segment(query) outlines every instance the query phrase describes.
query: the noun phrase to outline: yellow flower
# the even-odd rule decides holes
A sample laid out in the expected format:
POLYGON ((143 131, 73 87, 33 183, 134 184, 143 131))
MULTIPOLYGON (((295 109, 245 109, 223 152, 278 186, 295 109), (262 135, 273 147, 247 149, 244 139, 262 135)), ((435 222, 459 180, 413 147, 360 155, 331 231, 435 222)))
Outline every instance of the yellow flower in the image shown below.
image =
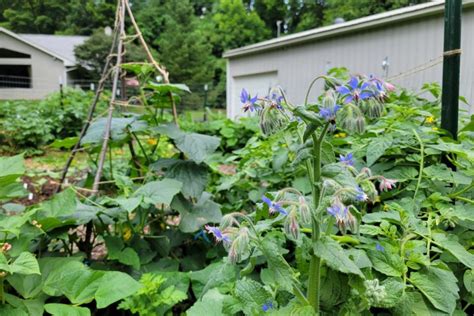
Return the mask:
POLYGON ((386 204, 383 206, 383 210, 386 211, 388 211, 390 207, 388 207, 390 206, 386 204))
POLYGON ((334 135, 335 138, 344 138, 348 135, 346 133, 342 132, 339 133, 334 135))
POLYGON ((437 127, 432 127, 433 132, 434 131, 438 131, 440 129, 437 127))
POLYGON ((436 121, 435 118, 436 117, 430 116, 426 118, 426 122, 430 124, 434 123, 436 121))
POLYGON ((128 241, 132 236, 132 230, 128 227, 126 227, 123 231, 123 237, 125 241, 128 241))
POLYGON ((147 140, 147 143, 150 145, 156 145, 158 141, 156 138, 151 138, 147 140))

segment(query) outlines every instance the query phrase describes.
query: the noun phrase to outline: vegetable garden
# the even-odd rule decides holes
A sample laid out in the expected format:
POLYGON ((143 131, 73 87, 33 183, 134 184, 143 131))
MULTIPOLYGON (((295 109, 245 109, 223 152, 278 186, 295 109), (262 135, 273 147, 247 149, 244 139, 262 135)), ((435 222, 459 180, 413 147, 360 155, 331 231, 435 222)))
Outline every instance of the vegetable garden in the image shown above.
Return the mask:
POLYGON ((85 170, 65 185, 63 191, 40 203, 26 206, 17 203, 26 193, 21 182, 25 171, 22 155, 4 157, 1 162, 2 240, 2 315, 40 315, 45 311, 54 315, 115 315, 135 313, 142 315, 184 314, 253 315, 266 313, 278 315, 312 315, 318 311, 322 314, 354 315, 380 312, 397 315, 468 314, 472 302, 474 257, 471 252, 473 231, 473 121, 465 117, 457 142, 446 136, 439 128, 439 86, 426 84, 423 95, 398 89, 378 79, 337 72, 338 77, 321 77, 327 86, 320 97, 300 105, 293 105, 290 97, 276 91, 267 98, 254 99, 246 91, 242 96, 243 106, 257 115, 239 122, 213 117, 209 123, 194 123, 189 119, 181 119, 181 128, 170 122, 169 103, 160 101, 160 95, 181 86, 143 86, 148 110, 140 114, 124 112, 113 119, 110 153, 101 181, 104 190, 94 197, 89 189, 95 174, 98 151, 104 133, 104 121, 99 119, 92 124, 83 142, 88 159, 85 170))
MULTIPOLYGON (((264 97, 253 94, 251 86, 241 92, 242 109, 251 115, 235 122, 209 111, 209 121, 197 122, 190 114, 178 116, 175 105, 191 91, 186 85, 169 83, 166 70, 148 54, 149 63, 121 62, 127 1, 120 1, 114 43, 116 67, 105 68, 103 77, 114 76, 112 93, 91 95, 74 89, 33 104, 26 101, 8 102, 0 106, 1 133, 0 186, 0 315, 262 315, 472 315, 474 299, 474 116, 461 115, 457 139, 439 127, 441 88, 436 84, 425 84, 420 92, 408 91, 372 76, 352 75, 345 69, 334 69, 312 81, 303 104, 293 104, 292 97, 277 87, 264 97), (25 158, 39 153, 49 157, 54 153, 71 154, 65 168, 44 173, 25 166, 25 158), (118 98, 119 76, 132 75, 137 84, 132 96, 118 98), (309 97, 320 82, 322 87, 318 98, 309 97), (156 76, 161 74, 165 81, 157 82, 156 76), (85 107, 92 103, 88 116, 85 107)), ((129 15, 146 52, 146 46, 130 11, 129 15)))

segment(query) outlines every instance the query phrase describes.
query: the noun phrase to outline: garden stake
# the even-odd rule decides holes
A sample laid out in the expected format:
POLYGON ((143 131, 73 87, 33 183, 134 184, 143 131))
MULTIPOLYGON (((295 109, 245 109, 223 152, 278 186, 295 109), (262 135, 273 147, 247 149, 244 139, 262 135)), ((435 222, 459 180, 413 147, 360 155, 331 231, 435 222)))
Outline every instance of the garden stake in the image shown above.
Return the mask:
POLYGON ((457 139, 458 125, 459 99, 460 62, 461 50, 461 28, 462 6, 462 0, 446 0, 445 5, 445 14, 444 19, 445 23, 444 30, 444 51, 442 97, 441 127, 449 132, 454 139, 457 139))

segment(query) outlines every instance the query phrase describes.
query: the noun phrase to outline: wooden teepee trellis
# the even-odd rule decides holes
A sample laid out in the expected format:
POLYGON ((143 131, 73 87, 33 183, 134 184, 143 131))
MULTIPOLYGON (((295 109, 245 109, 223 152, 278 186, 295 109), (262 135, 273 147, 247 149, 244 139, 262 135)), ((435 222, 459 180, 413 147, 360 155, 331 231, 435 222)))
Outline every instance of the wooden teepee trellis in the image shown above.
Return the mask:
MULTIPOLYGON (((148 60, 162 77, 165 84, 169 84, 169 73, 154 59, 148 46, 142 35, 142 34, 133 14, 128 0, 118 0, 114 25, 112 45, 109 53, 93 100, 90 106, 86 120, 80 133, 79 138, 71 151, 70 155, 62 172, 58 187, 57 192, 61 191, 69 169, 74 159, 76 154, 81 148, 81 142, 86 134, 90 126, 99 100, 107 80, 112 76, 112 94, 109 103, 103 140, 98 160, 97 171, 94 180, 92 191, 93 195, 97 194, 99 189, 111 133, 113 113, 115 108, 119 81, 121 76, 123 59, 125 52, 124 46, 126 40, 130 38, 138 40, 146 54, 148 60), (125 28, 125 21, 127 14, 133 27, 135 34, 127 36, 125 28), (112 67, 112 59, 116 58, 114 67, 112 67)), ((173 115, 175 124, 178 124, 176 106, 170 91, 170 98, 172 105, 173 115)))

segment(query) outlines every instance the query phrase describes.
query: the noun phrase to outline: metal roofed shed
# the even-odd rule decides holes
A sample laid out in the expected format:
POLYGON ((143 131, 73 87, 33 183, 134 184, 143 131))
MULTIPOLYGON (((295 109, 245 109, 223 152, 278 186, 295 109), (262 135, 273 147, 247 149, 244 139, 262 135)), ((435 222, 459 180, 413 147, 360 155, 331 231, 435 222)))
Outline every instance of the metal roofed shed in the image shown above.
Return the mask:
MULTIPOLYGON (((310 30, 265 41, 225 52, 224 56, 227 60, 227 114, 231 119, 244 115, 241 108, 239 94, 244 87, 253 95, 266 96, 271 87, 278 85, 283 88, 292 102, 297 104, 302 102, 309 84, 314 77, 326 73, 328 69, 335 67, 345 67, 354 73, 372 74, 390 80, 394 84, 413 89, 418 89, 426 82, 441 82, 442 76, 443 32, 444 1, 436 1, 403 8, 342 23, 310 30)), ((472 38, 474 31, 474 0, 464 0, 463 5, 462 28, 461 85, 460 94, 470 101, 474 100, 474 42, 472 38)), ((316 98, 317 90, 311 96, 316 98)))

